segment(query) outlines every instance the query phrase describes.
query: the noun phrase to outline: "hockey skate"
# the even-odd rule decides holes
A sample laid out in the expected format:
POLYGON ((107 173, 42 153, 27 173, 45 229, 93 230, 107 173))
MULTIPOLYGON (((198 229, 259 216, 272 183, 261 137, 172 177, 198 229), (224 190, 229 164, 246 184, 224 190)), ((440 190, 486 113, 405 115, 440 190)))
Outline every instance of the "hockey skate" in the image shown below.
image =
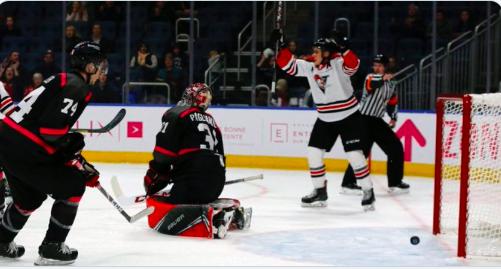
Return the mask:
POLYGON ((327 202, 328 197, 327 190, 327 185, 322 188, 314 189, 311 194, 308 195, 302 198, 302 207, 327 207, 328 203, 327 202))
POLYGON ((410 191, 410 185, 406 183, 402 182, 401 181, 398 185, 394 186, 390 186, 389 189, 389 193, 398 194, 402 194, 409 193, 410 191))
POLYGON ((238 230, 249 229, 251 224, 252 212, 252 208, 247 208, 239 207, 234 211, 233 222, 238 230))
POLYGON ((63 242, 43 242, 39 249, 39 257, 34 264, 38 266, 45 266, 68 265, 74 263, 78 256, 78 252, 76 249, 70 248, 63 242))
POLYGON ((234 210, 229 211, 221 210, 214 214, 212 224, 213 222, 213 230, 214 238, 219 239, 224 239, 229 229, 229 227, 233 219, 234 214, 234 210))
POLYGON ((372 189, 365 191, 364 189, 363 193, 362 206, 364 207, 364 211, 374 211, 375 209, 375 197, 373 188, 370 188, 372 189))
POLYGON ((25 248, 13 242, 9 242, 11 243, 0 243, 0 258, 15 259, 19 258, 24 255, 25 251, 25 248))
POLYGON ((362 190, 360 186, 359 186, 355 183, 349 183, 351 184, 343 185, 340 194, 347 195, 361 196, 362 194, 362 190))

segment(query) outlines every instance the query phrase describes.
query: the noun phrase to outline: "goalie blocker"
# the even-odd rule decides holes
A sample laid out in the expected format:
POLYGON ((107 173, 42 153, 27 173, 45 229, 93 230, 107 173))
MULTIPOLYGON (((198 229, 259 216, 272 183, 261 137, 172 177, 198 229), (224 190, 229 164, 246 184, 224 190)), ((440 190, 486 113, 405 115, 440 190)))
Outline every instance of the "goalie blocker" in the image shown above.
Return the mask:
POLYGON ((209 204, 183 204, 175 205, 162 202, 166 198, 162 196, 152 196, 146 199, 147 207, 155 207, 155 212, 148 216, 149 227, 163 234, 194 237, 198 237, 222 239, 226 236, 228 230, 240 229, 239 230, 250 228, 252 213, 252 208, 242 208, 238 200, 234 199, 221 198, 209 204))

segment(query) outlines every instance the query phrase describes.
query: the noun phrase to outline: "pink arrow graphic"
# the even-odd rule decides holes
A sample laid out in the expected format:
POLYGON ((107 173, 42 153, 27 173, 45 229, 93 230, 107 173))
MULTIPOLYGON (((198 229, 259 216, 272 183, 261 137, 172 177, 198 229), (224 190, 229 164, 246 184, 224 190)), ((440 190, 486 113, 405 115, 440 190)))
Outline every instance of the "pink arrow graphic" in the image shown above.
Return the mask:
POLYGON ((413 137, 421 148, 426 145, 426 140, 412 121, 410 120, 405 121, 396 134, 399 139, 404 139, 404 160, 409 163, 412 159, 412 143, 413 137))

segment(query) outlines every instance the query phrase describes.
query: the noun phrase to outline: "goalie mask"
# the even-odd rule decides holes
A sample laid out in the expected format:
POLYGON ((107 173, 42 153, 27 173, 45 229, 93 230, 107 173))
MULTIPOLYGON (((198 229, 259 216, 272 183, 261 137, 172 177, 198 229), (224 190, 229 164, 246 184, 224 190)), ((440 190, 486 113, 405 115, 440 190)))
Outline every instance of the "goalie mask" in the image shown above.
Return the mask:
POLYGON ((177 104, 180 105, 198 107, 206 111, 210 107, 212 98, 212 91, 209 86, 203 83, 197 83, 191 85, 186 88, 181 99, 181 101, 177 104))

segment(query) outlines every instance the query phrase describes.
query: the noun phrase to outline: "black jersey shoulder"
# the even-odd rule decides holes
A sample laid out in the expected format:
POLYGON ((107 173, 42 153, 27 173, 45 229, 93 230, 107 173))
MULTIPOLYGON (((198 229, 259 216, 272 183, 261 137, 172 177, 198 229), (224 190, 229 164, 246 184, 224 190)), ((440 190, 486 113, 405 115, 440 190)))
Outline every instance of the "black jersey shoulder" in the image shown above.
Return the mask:
POLYGON ((185 118, 188 115, 195 112, 200 112, 200 109, 196 108, 197 107, 183 106, 175 106, 165 112, 164 117, 165 119, 174 120, 185 118))

